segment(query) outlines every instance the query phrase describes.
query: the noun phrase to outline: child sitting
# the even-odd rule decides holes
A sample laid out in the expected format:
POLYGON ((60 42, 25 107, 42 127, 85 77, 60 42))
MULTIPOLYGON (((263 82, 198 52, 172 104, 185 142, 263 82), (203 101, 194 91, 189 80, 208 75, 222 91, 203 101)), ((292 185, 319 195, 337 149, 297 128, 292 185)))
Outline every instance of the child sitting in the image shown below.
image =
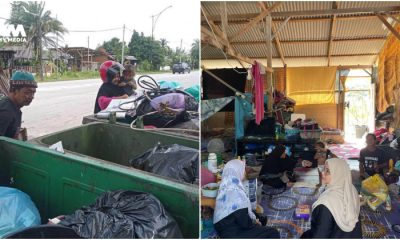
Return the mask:
POLYGON ((125 93, 129 96, 133 95, 135 93, 134 89, 135 91, 137 88, 136 82, 134 78, 135 74, 135 69, 133 65, 129 64, 128 64, 124 66, 125 70, 123 70, 123 75, 120 79, 118 86, 124 88, 125 93))
POLYGON ((318 163, 318 167, 319 173, 320 183, 316 186, 319 187, 322 185, 321 179, 322 181, 322 172, 323 172, 325 168, 325 164, 326 160, 330 157, 332 158, 336 158, 337 156, 330 151, 330 150, 326 148, 324 143, 320 141, 316 143, 316 147, 315 147, 317 151, 315 156, 314 159, 317 159, 318 163))

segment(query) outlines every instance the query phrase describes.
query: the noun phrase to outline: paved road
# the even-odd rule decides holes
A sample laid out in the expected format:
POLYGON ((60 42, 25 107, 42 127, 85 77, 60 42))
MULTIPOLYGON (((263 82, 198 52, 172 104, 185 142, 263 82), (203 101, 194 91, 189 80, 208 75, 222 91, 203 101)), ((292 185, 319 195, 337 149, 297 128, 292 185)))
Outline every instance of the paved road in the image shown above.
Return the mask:
MULTIPOLYGON (((95 100, 99 88, 102 83, 100 79, 92 79, 90 80, 81 80, 62 82, 40 83, 34 100, 31 105, 22 109, 23 114, 22 119, 22 126, 28 128, 28 139, 34 138, 81 125, 83 117, 88 115, 93 114, 95 100)), ((179 82, 185 88, 199 84, 199 71, 188 74, 175 74, 170 73, 164 74, 156 74, 151 76, 157 81, 172 81, 179 82)))

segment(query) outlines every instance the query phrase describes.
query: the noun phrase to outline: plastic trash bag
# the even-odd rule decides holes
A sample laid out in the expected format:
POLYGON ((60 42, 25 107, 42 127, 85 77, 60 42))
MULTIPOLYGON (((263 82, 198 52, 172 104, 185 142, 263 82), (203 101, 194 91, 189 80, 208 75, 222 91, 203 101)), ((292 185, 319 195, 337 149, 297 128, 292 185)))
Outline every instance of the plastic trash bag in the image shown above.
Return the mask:
POLYGON ((71 228, 69 228, 57 225, 41 225, 39 226, 35 226, 27 228, 9 235, 4 238, 6 239, 80 239, 81 237, 71 228))
POLYGON ((138 122, 141 117, 143 120, 143 124, 146 126, 151 125, 149 126, 154 126, 158 128, 169 128, 174 126, 177 124, 189 121, 190 117, 189 115, 186 111, 182 111, 176 115, 172 114, 168 114, 155 112, 151 114, 144 116, 138 117, 138 122))
POLYGON ((189 111, 193 111, 198 112, 199 108, 199 103, 193 96, 185 95, 185 110, 189 111))
POLYGON ((37 226, 41 224, 41 220, 39 212, 34 204, 28 195, 14 188, 0 187, 0 239, 8 235, 26 228, 33 226, 37 226))
POLYGON ((378 174, 374 174, 376 175, 370 177, 363 181, 362 182, 361 193, 364 195, 369 196, 373 196, 377 197, 386 202, 386 201, 388 194, 388 188, 384 181, 380 178, 378 174))
POLYGON ((159 141, 154 147, 155 148, 149 150, 144 153, 129 160, 130 165, 134 168, 177 180, 188 183, 193 183, 199 175, 199 171, 198 167, 199 163, 199 154, 198 149, 195 149, 175 144, 168 146, 162 146, 159 141))
POLYGON ((196 98, 196 99, 198 102, 200 98, 200 94, 199 85, 195 85, 191 87, 184 90, 196 98))
POLYGON ((91 238, 102 239, 117 238, 130 239, 137 238, 142 239, 165 238, 183 238, 177 222, 167 213, 158 199, 149 193, 140 192, 129 190, 114 190, 108 191, 97 197, 94 204, 90 206, 84 206, 79 210, 72 214, 62 218, 59 224, 74 229, 77 234, 84 238, 91 238))
POLYGON ((154 102, 150 102, 150 104, 153 108, 153 109, 157 110, 160 108, 155 103, 159 104, 160 103, 164 103, 168 102, 170 107, 173 109, 180 109, 184 110, 185 108, 185 98, 184 94, 176 93, 169 93, 171 94, 166 94, 164 95, 153 99, 154 102))
POLYGON ((161 89, 165 89, 168 88, 173 89, 179 87, 181 87, 181 85, 177 82, 161 81, 157 83, 159 84, 161 89))

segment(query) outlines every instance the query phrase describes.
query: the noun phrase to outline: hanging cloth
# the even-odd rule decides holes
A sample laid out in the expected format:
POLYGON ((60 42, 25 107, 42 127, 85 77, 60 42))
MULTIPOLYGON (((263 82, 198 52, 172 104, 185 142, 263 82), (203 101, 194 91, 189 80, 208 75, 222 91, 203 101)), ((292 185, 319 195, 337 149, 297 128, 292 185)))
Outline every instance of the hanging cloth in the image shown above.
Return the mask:
POLYGON ((259 64, 257 61, 256 64, 252 66, 252 74, 255 80, 255 105, 256 111, 255 118, 255 122, 259 125, 261 121, 264 117, 264 110, 263 91, 263 79, 261 74, 260 73, 259 68, 259 64))
POLYGON ((210 117, 219 111, 225 106, 232 101, 235 97, 231 96, 232 97, 218 98, 219 99, 203 100, 201 102, 201 122, 202 122, 210 117))

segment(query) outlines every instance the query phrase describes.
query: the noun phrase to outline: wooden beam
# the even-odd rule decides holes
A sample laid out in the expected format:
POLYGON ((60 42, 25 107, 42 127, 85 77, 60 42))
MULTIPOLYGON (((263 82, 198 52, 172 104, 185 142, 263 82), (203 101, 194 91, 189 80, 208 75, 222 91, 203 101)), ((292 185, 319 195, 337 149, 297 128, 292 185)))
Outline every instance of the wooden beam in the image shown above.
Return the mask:
POLYGON ((225 1, 221 1, 220 4, 221 17, 222 27, 222 31, 223 37, 227 42, 228 40, 228 28, 227 11, 226 3, 225 1))
POLYGON ((280 1, 282 2, 277 2, 272 6, 268 9, 266 10, 262 13, 257 16, 251 21, 238 31, 229 38, 229 42, 231 42, 233 41, 242 34, 252 27, 258 22, 269 14, 281 5, 284 2, 280 1))
POLYGON ((396 18, 388 12, 385 12, 385 16, 386 15, 391 18, 398 23, 400 23, 400 20, 396 18))
MULTIPOLYGON (((265 28, 266 41, 267 51, 267 67, 272 68, 272 40, 271 35, 272 29, 272 21, 271 14, 269 14, 268 16, 267 14, 265 21, 266 21, 265 28)), ((268 116, 272 118, 273 104, 274 101, 272 89, 273 83, 272 76, 272 72, 269 72, 265 75, 267 75, 267 94, 268 100, 267 98, 268 110, 268 116)))
POLYGON ((247 69, 249 66, 248 67, 249 63, 247 63, 247 64, 240 60, 241 59, 236 58, 236 59, 242 66, 242 67, 247 69))
POLYGON ((377 16, 385 25, 392 33, 393 34, 397 37, 398 40, 400 40, 400 35, 386 20, 379 12, 375 12, 375 13, 377 16))
MULTIPOLYGON (((259 13, 252 13, 248 14, 236 14, 228 15, 228 20, 232 20, 251 19, 255 18, 259 13)), ((300 22, 321 21, 331 21, 333 17, 315 17, 317 18, 299 19, 290 19, 289 22, 300 22)), ((366 16, 349 16, 339 17, 338 16, 337 21, 345 20, 349 20, 366 19, 376 18, 376 15, 368 15, 366 16)), ((222 18, 218 15, 209 15, 208 20, 218 21, 222 18)), ((246 24, 250 21, 237 21, 235 22, 231 22, 227 23, 230 25, 245 24, 246 24)), ((274 20, 274 22, 279 23, 283 22, 285 20, 274 20)), ((205 17, 201 17, 201 21, 205 21, 205 17)), ((276 17, 277 16, 273 16, 277 13, 272 13, 272 18, 276 17)), ((393 14, 393 16, 400 16, 400 14, 393 14)), ((376 11, 370 11, 366 13, 369 13, 374 14, 372 13, 376 11)), ((330 15, 337 14, 341 14, 339 13, 332 13, 328 15, 330 15)), ((289 16, 299 16, 296 14, 292 15, 289 16)), ((216 25, 220 25, 222 24, 217 22, 216 25)), ((382 13, 383 12, 388 12, 383 9, 382 13)), ((398 10, 392 10, 396 12, 400 11, 398 10)), ((344 9, 338 9, 338 11, 342 10, 344 9)), ((353 13, 360 13, 357 11, 353 13)), ((310 14, 310 16, 314 15, 316 14, 310 14)), ((285 12, 285 13, 289 13, 290 12, 285 12)), ((325 11, 327 10, 323 10, 321 11, 325 11)), ((396 7, 391 7, 394 8, 396 7)), ((386 17, 388 16, 383 16, 386 17)))
POLYGON ((242 93, 228 84, 224 81, 212 73, 202 65, 201 67, 203 71, 204 71, 213 77, 224 85, 229 88, 236 93, 238 92, 242 94, 242 95, 247 101, 252 102, 250 98, 247 97, 242 93))
MULTIPOLYGON (((232 49, 232 47, 228 47, 229 43, 225 40, 222 37, 219 42, 219 43, 215 40, 212 34, 209 30, 204 27, 201 27, 202 32, 201 35, 201 41, 218 49, 220 49, 220 47, 226 46, 226 54, 239 59, 243 61, 253 65, 255 64, 255 60, 247 57, 239 53, 232 49)), ((272 68, 265 67, 266 71, 270 72, 274 72, 272 68)))
MULTIPOLYGON (((381 37, 383 38, 373 38, 353 39, 347 39, 337 40, 339 39, 333 40, 334 43, 341 42, 350 42, 369 41, 384 41, 388 39, 385 37, 381 37)), ((280 44, 304 44, 323 43, 328 43, 331 41, 327 40, 312 40, 308 41, 280 41, 280 44)), ((266 43, 264 42, 233 42, 229 44, 232 45, 262 45, 266 43)), ((272 42, 272 44, 277 44, 277 42, 272 42)))
MULTIPOLYGON (((374 56, 378 56, 378 54, 361 54, 357 55, 331 55, 331 58, 344 57, 365 57, 374 56)), ((285 59, 295 59, 312 58, 327 58, 327 56, 286 56, 285 59)), ((202 58, 202 60, 227 60, 224 58, 202 58)), ((249 59, 255 60, 256 59, 263 59, 265 60, 266 58, 253 57, 249 57, 249 59)), ((359 66, 357 65, 352 66, 355 68, 361 68, 362 66, 366 67, 363 65, 359 66)), ((271 59, 281 59, 278 57, 274 57, 271 59)), ((368 67, 369 67, 369 65, 365 65, 368 67)), ((251 63, 250 61, 249 63, 251 63)))
MULTIPOLYGON (((222 38, 223 37, 222 33, 219 28, 218 28, 214 22, 215 21, 208 21, 209 24, 214 31, 218 36, 222 38)), ((204 11, 202 11, 205 16, 207 17, 209 15, 204 11)), ((206 25, 208 26, 207 22, 206 25)))
POLYGON ((363 69, 366 73, 372 77, 372 73, 368 72, 367 70, 363 68, 363 69))
MULTIPOLYGON (((275 36, 275 40, 277 41, 273 42, 273 44, 276 44, 283 64, 285 66, 286 63, 285 62, 283 52, 280 43, 280 41, 276 33, 276 29, 275 28, 274 23, 271 19, 271 27, 273 32, 274 32, 275 36)), ((257 2, 259 5, 264 11, 268 9, 267 8, 263 1, 259 1, 257 2)))
MULTIPOLYGON (((333 15, 333 17, 331 25, 330 39, 329 43, 328 52, 328 66, 330 66, 330 60, 332 51, 333 41, 334 32, 336 23, 336 15, 333 15)), ((333 9, 337 9, 338 3, 339 2, 335 1, 333 7, 333 9)))

